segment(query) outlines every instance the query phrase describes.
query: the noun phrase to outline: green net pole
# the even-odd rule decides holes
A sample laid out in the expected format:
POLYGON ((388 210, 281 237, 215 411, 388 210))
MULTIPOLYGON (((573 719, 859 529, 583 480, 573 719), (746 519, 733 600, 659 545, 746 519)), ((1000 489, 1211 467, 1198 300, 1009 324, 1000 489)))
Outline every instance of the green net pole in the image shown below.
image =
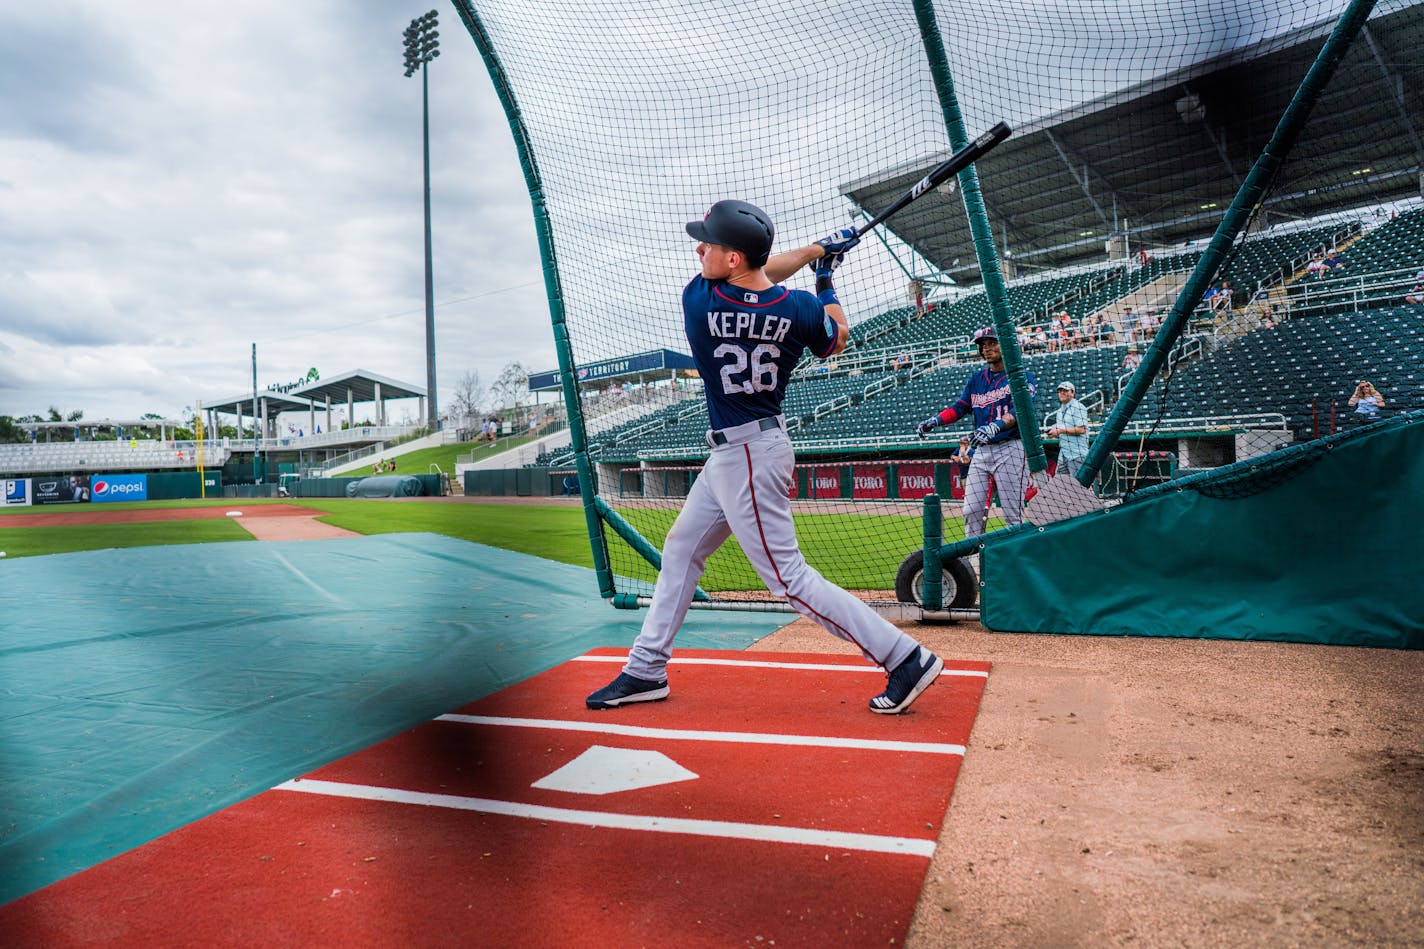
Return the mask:
POLYGON ((943 607, 943 570, 940 552, 943 542, 941 498, 935 494, 927 494, 923 500, 923 546, 921 607, 926 610, 937 611, 943 607))
POLYGON ((1090 486, 1162 366, 1223 261, 1230 252, 1236 235, 1248 222, 1305 125, 1310 112, 1375 5, 1375 0, 1350 0, 1276 125, 1273 135, 1247 175, 1169 313, 1090 448, 1087 457, 1074 476, 1083 486, 1090 486))
MULTIPOLYGON (((1015 419, 1021 433, 1030 472, 1046 472, 1047 462, 1026 380, 1013 317, 976 168, 971 165, 958 174, 959 186, 974 244, 982 281, 1000 343, 1013 400, 1015 419)), ((953 151, 963 149, 970 141, 958 101, 950 68, 931 0, 914 0, 914 7, 930 69, 953 151)))
POLYGON ((607 542, 597 507, 594 468, 588 452, 585 425, 574 372, 575 363, 566 327, 563 300, 552 232, 541 178, 525 124, 506 74, 484 26, 468 0, 454 0, 454 4, 483 59, 510 126, 531 200, 561 377, 562 389, 574 451, 584 515, 601 596, 611 599, 616 593, 613 574, 609 566, 607 542))

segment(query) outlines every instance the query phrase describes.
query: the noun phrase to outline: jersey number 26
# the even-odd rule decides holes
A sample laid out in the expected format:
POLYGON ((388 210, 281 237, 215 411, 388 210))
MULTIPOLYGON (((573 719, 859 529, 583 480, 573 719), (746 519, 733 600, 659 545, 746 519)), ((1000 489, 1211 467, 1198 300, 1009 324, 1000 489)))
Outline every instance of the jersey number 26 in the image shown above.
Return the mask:
POLYGON ((732 344, 723 344, 714 349, 714 356, 720 360, 730 358, 721 368, 720 373, 724 394, 730 395, 740 393, 751 394, 756 392, 773 390, 777 387, 779 366, 773 361, 781 355, 779 347, 773 344, 759 344, 748 354, 743 348, 732 344))

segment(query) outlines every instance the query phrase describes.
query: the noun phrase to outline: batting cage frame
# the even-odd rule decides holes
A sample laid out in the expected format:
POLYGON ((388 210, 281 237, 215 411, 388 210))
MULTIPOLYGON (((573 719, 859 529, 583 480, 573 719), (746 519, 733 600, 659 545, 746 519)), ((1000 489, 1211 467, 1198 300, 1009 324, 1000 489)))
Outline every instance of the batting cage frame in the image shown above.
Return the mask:
MULTIPOLYGON (((979 537, 948 538, 939 493, 924 494, 915 546, 900 568, 912 567, 913 596, 904 595, 903 576, 896 578, 897 602, 875 604, 882 612, 913 618, 961 618, 979 615, 974 599, 994 599, 993 576, 981 577, 964 565, 1006 542, 1019 551, 1032 546, 1032 536, 1061 521, 1074 521, 1154 498, 1160 488, 1134 477, 1125 499, 1115 502, 1102 496, 1101 477, 1113 469, 1123 439, 1141 433, 1143 446, 1159 426, 1145 400, 1155 384, 1169 378, 1206 292, 1239 254, 1311 113, 1376 6, 1375 0, 1347 0, 1306 70, 1244 177, 1236 175, 1238 188, 1174 294, 1162 320, 1145 337, 1146 351, 1128 376, 1083 461, 1068 477, 1051 477, 1044 432, 1022 340, 1024 327, 1004 272, 1004 255, 997 240, 978 165, 970 163, 957 170, 948 189, 957 193, 974 251, 974 266, 985 304, 982 318, 1002 342, 1002 363, 1026 465, 1031 500, 1024 523, 990 529, 979 537)), ((580 367, 595 360, 591 352, 580 352, 570 328, 570 300, 563 246, 550 206, 550 189, 514 82, 482 14, 471 0, 452 0, 484 62, 508 122, 531 201, 565 409, 568 415, 572 451, 554 464, 574 468, 600 596, 619 609, 647 606, 647 577, 634 581, 618 572, 610 554, 610 543, 624 543, 655 572, 661 568, 661 551, 648 535, 646 522, 614 507, 621 499, 622 473, 613 470, 614 495, 604 491, 599 451, 590 438, 588 414, 580 390, 580 367)), ((911 24, 918 39, 918 67, 927 75, 939 124, 949 154, 963 154, 984 143, 973 141, 951 67, 951 55, 932 0, 876 3, 875 15, 911 24)), ((789 605, 762 597, 730 599, 698 587, 693 607, 790 611, 789 605)), ((1249 471, 1291 470, 1300 464, 1300 445, 1254 457, 1249 471)), ((1243 477, 1238 466, 1228 465, 1219 471, 1193 474, 1193 491, 1209 490, 1215 479, 1231 484, 1243 477)), ((696 465, 696 451, 678 447, 658 455, 671 464, 696 465)), ((911 277, 911 287, 925 286, 883 234, 879 235, 901 272, 911 277)), ((932 191, 946 193, 926 176, 906 196, 906 203, 932 191)), ((923 363, 885 383, 904 387, 932 363, 923 363)), ((879 443, 893 457, 915 443, 888 437, 879 443)), ((673 426, 698 415, 689 409, 649 424, 673 426)), ((1193 120, 1189 96, 1176 100, 1184 123, 1193 120)), ((917 170, 899 168, 900 180, 913 181, 929 167, 922 163, 917 170)), ((788 419, 790 429, 814 423, 815 413, 788 419)), ((517 28, 510 10, 499 9, 503 31, 517 28)), ((912 257, 933 252, 915 244, 900 249, 912 257)), ((942 349, 933 354, 933 367, 951 363, 942 349)), ((1097 206, 1084 169, 1081 191, 1097 206)), ((1291 42, 1320 34, 1301 27, 1291 42)), ((565 213, 592 214, 586 202, 565 213)), ((869 190, 863 187, 854 198, 862 208, 869 190)), ((1071 167, 1070 156, 1055 139, 1053 145, 1071 167)), ((1152 454, 1144 449, 1130 453, 1143 460, 1152 454)), ((683 207, 672 213, 695 214, 696 207, 683 207)), ((575 147, 569 141, 559 140, 562 149, 575 147)), ((552 38, 557 27, 542 26, 552 38)), ((589 53, 570 37, 580 54, 589 53)), ((677 157, 660 156, 672 166, 677 157)), ((676 224, 659 222, 674 232, 676 224)), ((1008 244, 1007 224, 1001 242, 1008 244)), ((900 320, 919 319, 921 312, 900 320)))

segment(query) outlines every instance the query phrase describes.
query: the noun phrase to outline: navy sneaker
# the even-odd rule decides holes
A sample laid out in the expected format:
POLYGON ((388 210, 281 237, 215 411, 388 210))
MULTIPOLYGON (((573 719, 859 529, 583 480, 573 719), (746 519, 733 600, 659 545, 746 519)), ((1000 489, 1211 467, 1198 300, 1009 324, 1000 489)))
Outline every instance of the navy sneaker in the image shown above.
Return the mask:
POLYGON ((670 693, 667 680, 658 681, 641 679, 622 672, 610 684, 588 696, 586 702, 588 708, 594 710, 604 710, 635 702, 658 701, 667 698, 670 693))
POLYGON ((924 690, 936 679, 943 669, 944 665, 941 659, 920 645, 912 654, 889 674, 886 690, 869 701, 870 711, 881 714, 896 714, 905 711, 924 690))

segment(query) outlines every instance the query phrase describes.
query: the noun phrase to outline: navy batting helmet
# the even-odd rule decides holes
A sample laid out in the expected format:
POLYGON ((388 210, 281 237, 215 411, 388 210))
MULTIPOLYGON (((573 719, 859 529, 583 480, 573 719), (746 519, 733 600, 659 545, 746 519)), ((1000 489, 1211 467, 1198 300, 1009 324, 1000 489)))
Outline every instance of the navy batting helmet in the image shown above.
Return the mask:
POLYGON ((987 340, 991 340, 998 343, 998 335, 995 327, 989 326, 980 329, 973 334, 973 342, 977 345, 982 341, 987 340))
POLYGON ((744 253, 752 267, 762 267, 768 259, 774 238, 774 225, 764 211, 748 203, 737 200, 721 200, 713 205, 703 220, 690 222, 686 226, 687 233, 699 241, 731 247, 744 253))

